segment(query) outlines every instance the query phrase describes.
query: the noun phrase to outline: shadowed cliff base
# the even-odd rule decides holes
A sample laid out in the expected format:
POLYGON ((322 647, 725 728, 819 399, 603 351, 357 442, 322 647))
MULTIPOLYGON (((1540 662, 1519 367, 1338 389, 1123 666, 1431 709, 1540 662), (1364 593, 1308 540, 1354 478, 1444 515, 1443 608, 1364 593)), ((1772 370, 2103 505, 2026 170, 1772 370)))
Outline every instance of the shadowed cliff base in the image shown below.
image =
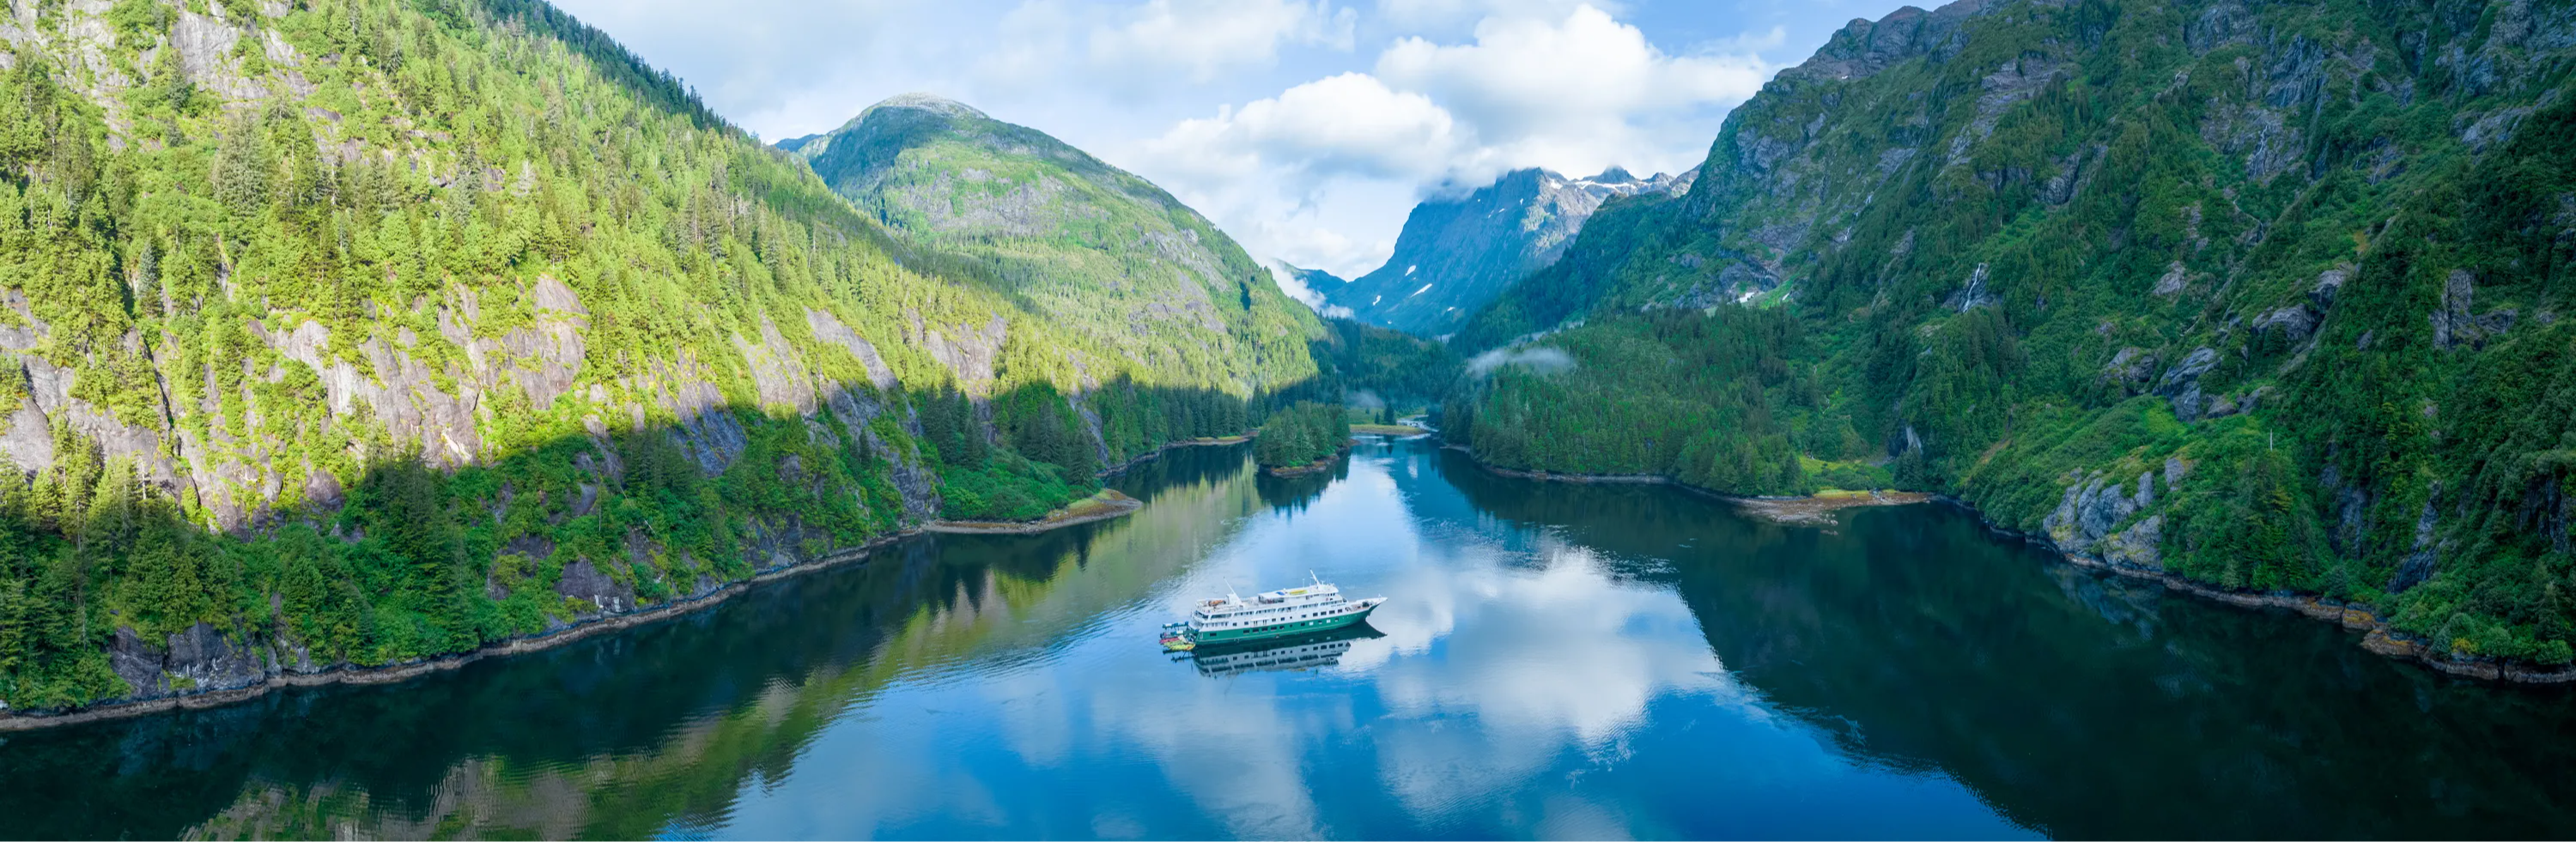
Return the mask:
POLYGON ((641 838, 729 811, 747 779, 786 771, 846 707, 905 676, 979 646, 1028 647, 1158 581, 1227 533, 1207 528, 1259 509, 1242 449, 1201 448, 1182 452, 1121 477, 1115 487, 1154 506, 1137 517, 1026 536, 916 536, 871 552, 866 563, 822 569, 785 587, 753 587, 708 611, 519 657, 486 660, 391 687, 289 687, 242 704, 10 735, 0 754, 0 814, 12 815, 11 834, 37 838, 162 838, 323 837, 353 826, 387 838, 431 837, 433 827, 466 827, 468 835, 641 838))
POLYGON ((154 489, 133 467, 66 432, 49 470, 0 483, 0 730, 38 727, 100 716, 235 701, 287 683, 388 680, 455 667, 486 654, 519 652, 712 604, 753 578, 849 559, 946 511, 983 519, 1038 516, 1101 492, 1094 471, 1107 447, 1097 430, 1125 444, 1158 435, 1194 441, 1243 428, 1264 406, 1209 390, 1142 387, 1121 380, 1074 401, 1038 385, 980 400, 950 390, 868 397, 866 407, 892 406, 852 423, 836 413, 782 416, 754 408, 721 408, 651 432, 606 431, 555 441, 484 464, 439 468, 407 454, 368 464, 344 482, 331 474, 297 505, 254 510, 229 532, 204 528, 205 513, 154 489))

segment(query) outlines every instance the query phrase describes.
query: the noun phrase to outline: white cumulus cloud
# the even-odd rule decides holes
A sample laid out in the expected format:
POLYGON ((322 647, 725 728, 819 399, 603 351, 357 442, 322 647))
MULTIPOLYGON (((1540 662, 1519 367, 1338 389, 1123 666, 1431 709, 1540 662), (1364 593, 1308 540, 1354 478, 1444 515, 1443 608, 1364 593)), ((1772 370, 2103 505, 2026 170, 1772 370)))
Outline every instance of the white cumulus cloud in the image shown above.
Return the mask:
POLYGON ((1264 167, 1285 167, 1327 174, 1350 173, 1389 178, 1413 178, 1445 171, 1460 154, 1473 154, 1475 144, 1470 129, 1460 126, 1450 113, 1422 94, 1396 91, 1366 73, 1345 73, 1291 87, 1277 96, 1256 100, 1239 107, 1221 106, 1215 117, 1184 120, 1147 146, 1164 159, 1165 166, 1197 177, 1223 179, 1249 175, 1264 167))
POLYGON ((722 115, 772 139, 828 130, 889 95, 923 90, 965 101, 1003 120, 1038 128, 1156 182, 1209 216, 1256 255, 1356 276, 1383 260, 1412 205, 1428 194, 1483 184, 1505 169, 1537 165, 1580 176, 1616 163, 1640 174, 1691 167, 1703 157, 1726 110, 1755 89, 1782 60, 1793 60, 1853 16, 1877 16, 1905 0, 733 0, 556 0, 563 7, 691 83, 722 115))
POLYGON ((1426 93, 1473 126, 1508 164, 1590 172, 1616 162, 1647 167, 1667 163, 1677 141, 1705 149, 1706 136, 1658 137, 1655 129, 1680 113, 1711 105, 1732 105, 1756 93, 1773 69, 1752 55, 1673 56, 1657 48, 1638 30, 1587 4, 1556 20, 1489 18, 1476 27, 1474 44, 1442 45, 1420 37, 1403 38, 1381 54, 1374 72, 1395 88, 1426 93))
POLYGON ((1291 0, 1154 0, 1120 12, 1121 20, 1093 28, 1087 48, 1094 64, 1185 71, 1192 82, 1206 82, 1228 69, 1274 63, 1281 45, 1294 44, 1348 50, 1353 47, 1354 10, 1330 8, 1326 3, 1291 0))
POLYGON ((1142 145, 1145 172, 1203 209, 1261 254, 1350 276, 1365 272, 1388 252, 1276 223, 1278 212, 1316 209, 1344 183, 1373 181, 1403 185, 1415 198, 1444 189, 1485 184, 1506 170, 1535 166, 1583 176, 1617 164, 1639 172, 1676 171, 1699 163, 1726 109, 1754 94, 1777 68, 1754 53, 1762 38, 1745 38, 1712 52, 1675 55, 1597 5, 1507 0, 1396 0, 1380 4, 1382 13, 1421 16, 1466 12, 1484 13, 1468 41, 1446 44, 1418 34, 1393 39, 1368 72, 1344 72, 1288 87, 1276 95, 1219 107, 1213 116, 1184 119, 1142 145))

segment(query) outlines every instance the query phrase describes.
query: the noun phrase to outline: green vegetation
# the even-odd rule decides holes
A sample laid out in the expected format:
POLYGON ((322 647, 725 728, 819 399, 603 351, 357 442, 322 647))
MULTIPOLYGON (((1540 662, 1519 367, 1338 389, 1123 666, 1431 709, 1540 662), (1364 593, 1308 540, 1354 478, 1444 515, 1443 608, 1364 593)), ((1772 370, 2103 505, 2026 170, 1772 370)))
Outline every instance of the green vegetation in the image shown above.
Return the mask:
POLYGON ((2576 635, 2576 458, 2576 328, 2565 319, 2576 284, 2576 95, 2565 22, 2509 5, 2310 4, 2220 14, 2213 3, 2000 3, 1976 16, 1859 22, 1731 115, 1689 196, 1614 202, 1595 216, 1562 262, 1526 278, 1455 337, 1461 348, 1515 361, 1554 348, 1568 365, 1501 364, 1450 398, 1443 428, 1496 464, 1570 471, 1662 474, 1729 492, 1774 493, 1881 481, 1852 463, 1882 462, 1898 485, 1960 495, 1998 522, 2051 536, 2063 547, 2247 591, 2311 593, 2365 607, 2454 654, 2568 662, 2576 635))
POLYGON ((1444 409, 1441 423, 1448 440, 1469 445, 1482 459, 1510 467, 1574 473, 1667 475, 1688 483, 1743 494, 1804 494, 1814 489, 1791 438, 1812 429, 1840 436, 1846 421, 1825 415, 1816 382, 1806 369, 1786 361, 1803 347, 1801 322, 1783 312, 1727 308, 1712 315, 1666 311, 1647 318, 1619 317, 1551 337, 1463 386, 1444 409))
POLYGON ((1350 426, 1340 406, 1309 402, 1304 402, 1273 413, 1259 430, 1253 450, 1256 462, 1264 468, 1302 467, 1332 458, 1343 450, 1349 440, 1350 426))
MULTIPOLYGON (((283 4, 120 1, 99 14, 54 2, 30 6, 0 77, 0 448, 0 638, 0 700, 14 709, 58 708, 221 681, 200 661, 152 666, 174 633, 304 669, 410 661, 703 592, 783 556, 811 558, 947 514, 1029 518, 1096 490, 1096 471, 1177 438, 1240 433, 1314 368, 1305 346, 1320 334, 1244 262, 1180 321, 1206 326, 1186 339, 1148 331, 1171 350, 1140 355, 1120 332, 967 244, 896 237, 793 159, 713 116, 677 81, 549 6, 523 0, 320 0, 283 4)), ((1151 245, 1100 240, 1112 263, 1151 245)))
POLYGON ((1091 347, 1099 348, 1151 385, 1199 385, 1208 381, 1237 396, 1274 391, 1311 378, 1316 369, 1301 348, 1320 333, 1315 314, 1282 294, 1265 270, 1204 218, 1154 185, 1033 129, 997 121, 963 104, 912 93, 873 106, 836 131, 779 144, 810 164, 826 183, 910 243, 943 253, 946 273, 999 291, 1091 347))
MULTIPOLYGON (((1446 344, 1346 319, 1327 319, 1323 336, 1309 345, 1310 354, 1321 372, 1304 391, 1363 408, 1372 404, 1389 411, 1396 406, 1427 406, 1438 402, 1457 379, 1462 363, 1446 344)), ((1392 422, 1392 415, 1380 413, 1385 421, 1392 422)))

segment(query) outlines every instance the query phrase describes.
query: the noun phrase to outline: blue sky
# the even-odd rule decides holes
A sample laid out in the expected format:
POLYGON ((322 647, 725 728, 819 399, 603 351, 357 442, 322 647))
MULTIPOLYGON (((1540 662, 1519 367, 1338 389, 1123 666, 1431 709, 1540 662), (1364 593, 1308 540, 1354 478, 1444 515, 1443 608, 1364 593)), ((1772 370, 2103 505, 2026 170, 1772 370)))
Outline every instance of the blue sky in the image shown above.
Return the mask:
POLYGON ((1581 176, 1618 164, 1642 174, 1696 166, 1729 110, 1779 69, 1803 60, 1836 29, 1855 17, 1877 18, 1905 4, 1891 0, 771 0, 557 0, 558 4, 694 85, 714 109, 770 140, 828 130, 885 97, 918 90, 958 99, 1008 121, 1036 127, 1154 181, 1210 217, 1256 256, 1355 276, 1382 263, 1413 203, 1446 188, 1478 185, 1509 169, 1538 165, 1581 176))

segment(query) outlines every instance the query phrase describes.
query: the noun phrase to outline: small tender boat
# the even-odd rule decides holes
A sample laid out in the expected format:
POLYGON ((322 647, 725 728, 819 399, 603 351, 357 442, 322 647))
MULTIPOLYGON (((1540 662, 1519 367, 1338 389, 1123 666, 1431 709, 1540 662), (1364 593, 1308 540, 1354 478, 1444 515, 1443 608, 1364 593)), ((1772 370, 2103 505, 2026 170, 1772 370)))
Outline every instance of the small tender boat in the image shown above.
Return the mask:
POLYGON ((1163 628, 1160 642, 1167 651, 1188 651, 1196 648, 1196 643, 1187 636, 1185 623, 1167 623, 1163 628))
POLYGON ((1162 642, 1167 650, 1182 651, 1204 645, 1318 632, 1358 623, 1385 600, 1384 596, 1347 601, 1337 587, 1310 575, 1311 585, 1271 591, 1246 599, 1230 591, 1225 597, 1203 600, 1196 606, 1188 620, 1166 626, 1162 642))

